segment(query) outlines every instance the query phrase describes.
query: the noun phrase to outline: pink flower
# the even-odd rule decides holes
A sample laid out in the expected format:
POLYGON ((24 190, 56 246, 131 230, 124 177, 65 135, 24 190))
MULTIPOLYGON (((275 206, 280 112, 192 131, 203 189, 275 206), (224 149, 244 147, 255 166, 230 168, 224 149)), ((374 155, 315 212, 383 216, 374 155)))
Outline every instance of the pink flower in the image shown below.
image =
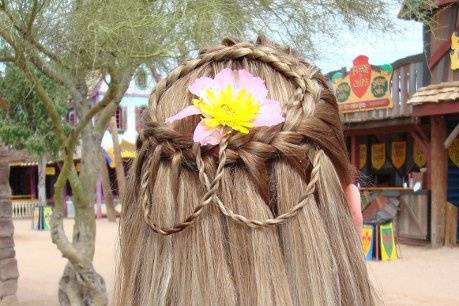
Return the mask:
POLYGON ((284 122, 281 106, 278 101, 267 99, 268 91, 263 80, 250 74, 249 72, 243 69, 237 71, 226 68, 219 72, 214 79, 207 77, 202 77, 195 80, 189 88, 190 92, 200 98, 192 100, 194 105, 188 106, 175 115, 166 119, 166 123, 170 124, 177 120, 194 115, 202 115, 202 120, 195 129, 193 139, 203 145, 217 145, 229 130, 229 128, 244 133, 248 133, 249 129, 253 127, 266 126, 273 126, 284 122))

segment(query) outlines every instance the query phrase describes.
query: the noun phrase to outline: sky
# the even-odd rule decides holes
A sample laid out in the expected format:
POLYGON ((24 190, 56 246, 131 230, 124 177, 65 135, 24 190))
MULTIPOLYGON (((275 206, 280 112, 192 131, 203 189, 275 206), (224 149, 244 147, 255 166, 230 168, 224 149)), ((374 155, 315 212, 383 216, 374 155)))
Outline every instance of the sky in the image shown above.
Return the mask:
POLYGON ((400 7, 394 7, 392 14, 395 27, 395 32, 373 31, 368 31, 364 34, 357 34, 365 30, 359 30, 352 32, 348 30, 336 34, 340 38, 333 47, 334 50, 339 50, 339 53, 326 51, 332 49, 327 46, 319 44, 319 49, 322 50, 314 64, 320 68, 325 73, 345 67, 348 69, 352 66, 352 60, 359 55, 368 55, 370 64, 378 65, 391 63, 398 59, 411 55, 422 53, 423 44, 422 33, 422 24, 414 21, 407 21, 398 19, 397 14, 400 7))

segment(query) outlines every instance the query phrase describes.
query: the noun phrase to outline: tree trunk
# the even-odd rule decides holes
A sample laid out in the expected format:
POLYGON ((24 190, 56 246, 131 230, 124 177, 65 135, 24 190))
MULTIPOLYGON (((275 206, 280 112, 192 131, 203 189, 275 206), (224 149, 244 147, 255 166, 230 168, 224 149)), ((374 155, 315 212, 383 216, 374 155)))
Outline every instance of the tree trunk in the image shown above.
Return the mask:
POLYGON ((120 144, 118 138, 118 130, 116 125, 116 121, 115 117, 112 117, 109 124, 110 132, 112 136, 113 144, 113 150, 115 162, 117 182, 118 186, 119 198, 123 198, 126 184, 126 179, 122 160, 120 144))
POLYGON ((10 171, 9 162, 9 152, 8 148, 0 144, 0 304, 16 303, 17 280, 19 276, 15 255, 13 234, 14 232, 14 226, 12 220, 12 205, 10 200, 11 192, 9 181, 9 175, 10 171))
POLYGON ((104 201, 106 208, 107 213, 107 217, 110 222, 115 222, 117 214, 115 209, 114 206, 113 199, 113 195, 110 180, 108 171, 104 156, 103 155, 101 150, 99 156, 100 171, 101 171, 103 191, 104 197, 104 201))
POLYGON ((42 155, 39 159, 38 164, 38 195, 39 205, 44 206, 46 206, 47 201, 46 194, 46 167, 47 161, 46 156, 42 155))
POLYGON ((74 195, 75 213, 72 242, 79 254, 88 264, 84 266, 76 267, 69 262, 59 283, 59 301, 61 305, 107 305, 108 301, 105 283, 101 275, 96 272, 91 264, 93 260, 95 249, 96 221, 94 208, 96 189, 96 184, 99 168, 99 160, 101 135, 94 133, 92 124, 82 131, 81 154, 81 166, 79 178, 81 182, 84 194, 74 195))

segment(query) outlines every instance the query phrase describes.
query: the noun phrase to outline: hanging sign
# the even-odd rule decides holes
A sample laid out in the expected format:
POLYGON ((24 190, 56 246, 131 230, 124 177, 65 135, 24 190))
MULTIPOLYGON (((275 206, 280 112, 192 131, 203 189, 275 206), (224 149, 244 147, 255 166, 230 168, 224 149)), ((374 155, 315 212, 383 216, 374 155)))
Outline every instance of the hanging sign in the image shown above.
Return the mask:
POLYGON ((360 169, 364 168, 367 162, 367 145, 365 144, 360 144, 359 147, 359 169, 360 169))
POLYGON ((451 37, 451 47, 450 56, 451 68, 452 70, 456 70, 459 69, 459 33, 455 32, 454 31, 451 37))
POLYGON ((400 169, 404 164, 406 160, 406 142, 404 141, 394 141, 396 142, 392 142, 391 155, 392 162, 394 166, 396 169, 400 169))
POLYGON ((50 176, 54 176, 56 174, 56 170, 55 167, 46 167, 46 175, 50 176))
POLYGON ((363 250, 365 257, 366 260, 372 260, 373 256, 373 247, 374 249, 373 243, 374 239, 373 238, 373 233, 374 229, 373 225, 369 224, 364 224, 363 226, 362 239, 362 244, 363 250))
POLYGON ((353 66, 350 71, 345 73, 339 72, 335 73, 332 78, 333 89, 338 102, 340 111, 344 113, 351 112, 367 111, 376 109, 391 108, 393 105, 390 93, 390 83, 393 70, 391 64, 376 66, 369 64, 368 57, 364 55, 359 55, 353 61, 353 66))
POLYGON ((414 162, 419 168, 423 168, 425 166, 427 159, 426 155, 423 149, 416 140, 413 145, 413 158, 414 162))
POLYGON ((371 145, 371 160, 373 168, 377 170, 379 170, 384 166, 386 154, 385 153, 385 143, 376 143, 371 145))
POLYGON ((379 225, 380 233, 380 239, 381 259, 384 261, 397 259, 397 254, 394 236, 393 223, 391 222, 392 223, 383 224, 379 225))
POLYGON ((452 143, 448 149, 448 155, 453 164, 457 167, 459 167, 459 137, 452 142, 452 143))

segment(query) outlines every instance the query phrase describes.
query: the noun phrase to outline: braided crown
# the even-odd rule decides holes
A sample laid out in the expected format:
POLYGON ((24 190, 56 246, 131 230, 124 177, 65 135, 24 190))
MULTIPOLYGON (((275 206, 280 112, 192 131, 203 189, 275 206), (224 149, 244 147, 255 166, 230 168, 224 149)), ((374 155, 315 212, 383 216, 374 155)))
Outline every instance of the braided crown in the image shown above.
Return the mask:
POLYGON ((157 233, 167 235, 181 231, 196 221, 207 205, 214 203, 222 214, 233 220, 254 228, 280 224, 295 216, 308 202, 308 198, 314 195, 316 183, 319 177, 320 161, 326 153, 335 163, 338 172, 346 174, 342 177, 343 183, 349 183, 350 175, 348 164, 342 161, 345 150, 336 102, 324 79, 316 69, 302 62, 287 52, 260 42, 253 44, 244 42, 238 43, 233 40, 225 40, 223 45, 201 52, 198 57, 185 63, 174 70, 164 79, 159 82, 150 97, 149 110, 143 117, 143 127, 136 144, 139 153, 135 165, 135 176, 141 178, 141 200, 145 222, 157 233), (181 133, 171 127, 158 122, 156 115, 156 108, 166 90, 178 80, 206 63, 227 60, 236 60, 247 58, 267 64, 290 80, 295 87, 294 92, 289 101, 282 107, 286 120, 281 126, 252 129, 248 135, 235 134, 225 138, 218 147, 201 147, 193 142, 191 135, 181 133), (269 176, 265 167, 267 161, 279 157, 284 158, 302 175, 309 180, 304 194, 290 210, 274 218, 265 220, 252 220, 237 214, 224 205, 217 193, 226 165, 242 162, 258 184, 258 189, 263 199, 268 203, 269 195, 268 184, 269 176), (199 178, 207 190, 200 203, 188 217, 181 222, 169 228, 162 228, 152 221, 150 215, 152 207, 151 196, 151 187, 156 180, 158 166, 162 158, 170 159, 173 165, 181 164, 196 168, 199 172, 199 178), (214 160, 218 165, 215 175, 211 180, 208 176, 203 157, 214 160), (310 143, 315 149, 312 158, 304 152, 304 143, 310 143))

